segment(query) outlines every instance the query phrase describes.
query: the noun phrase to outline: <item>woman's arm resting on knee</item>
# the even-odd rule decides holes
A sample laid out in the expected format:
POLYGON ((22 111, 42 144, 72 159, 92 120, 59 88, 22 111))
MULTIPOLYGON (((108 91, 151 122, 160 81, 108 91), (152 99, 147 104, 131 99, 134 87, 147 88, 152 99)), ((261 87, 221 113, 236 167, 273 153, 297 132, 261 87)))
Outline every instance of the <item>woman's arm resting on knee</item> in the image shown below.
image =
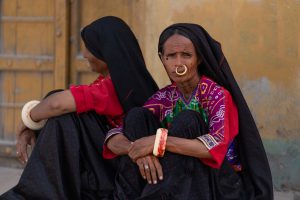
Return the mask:
MULTIPOLYGON (((33 121, 38 121, 63 114, 76 111, 76 107, 74 99, 70 91, 66 90, 67 91, 58 92, 53 94, 49 96, 43 100, 30 111, 30 116, 33 121)), ((22 163, 26 163, 28 159, 27 146, 29 145, 33 148, 36 138, 35 133, 24 125, 23 121, 21 121, 18 128, 17 133, 17 142, 16 144, 17 156, 22 163)))
POLYGON ((119 155, 127 155, 129 151, 129 149, 132 144, 132 142, 127 139, 123 134, 117 134, 108 139, 107 145, 108 149, 110 149, 114 154, 119 155))
POLYGON ((184 155, 190 156, 198 158, 211 158, 211 155, 206 147, 200 140, 196 139, 188 139, 176 137, 169 136, 167 140, 166 148, 166 152, 167 151, 179 154, 184 155))
POLYGON ((36 106, 31 110, 30 115, 33 121, 38 121, 52 117, 76 111, 76 106, 75 101, 72 94, 69 89, 64 91, 58 92, 53 94, 49 96, 43 100, 36 106))
POLYGON ((146 156, 150 154, 152 154, 154 145, 155 137, 155 135, 151 135, 153 136, 149 136, 143 137, 134 141, 134 143, 130 146, 129 150, 128 155, 132 160, 136 161, 138 158, 146 156))
MULTIPOLYGON (((168 136, 166 144, 166 151, 167 151, 179 154, 184 155, 190 156, 198 158, 211 158, 211 155, 208 150, 202 142, 197 139, 188 139, 176 137, 168 136)), ((152 153, 154 145, 155 137, 156 136, 149 136, 138 139, 134 142, 129 149, 129 151, 128 155, 129 155, 131 159, 136 160, 141 157, 143 157, 152 153)))

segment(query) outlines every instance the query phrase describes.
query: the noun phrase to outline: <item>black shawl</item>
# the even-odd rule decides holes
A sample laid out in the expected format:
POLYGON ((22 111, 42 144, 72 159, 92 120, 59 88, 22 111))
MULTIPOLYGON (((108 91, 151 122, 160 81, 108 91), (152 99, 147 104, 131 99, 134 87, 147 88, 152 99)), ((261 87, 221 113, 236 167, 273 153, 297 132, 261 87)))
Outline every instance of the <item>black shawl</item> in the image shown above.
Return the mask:
POLYGON ((155 92, 159 89, 158 88, 155 82, 146 68, 142 53, 136 38, 127 24, 119 18, 111 16, 107 16, 97 20, 83 28, 81 32, 81 36, 87 49, 95 56, 107 63, 112 81, 114 85, 120 102, 125 112, 136 106, 142 106, 145 101, 155 92))
POLYGON ((246 196, 250 199, 259 199, 266 200, 273 199, 273 191, 272 178, 266 154, 257 128, 253 118, 241 91, 232 73, 229 65, 222 51, 220 43, 213 39, 204 28, 196 24, 180 23, 169 26, 163 31, 161 35, 158 49, 160 53, 165 39, 163 36, 177 29, 184 33, 194 44, 197 54, 202 58, 202 62, 199 66, 199 72, 208 76, 218 83, 226 88, 231 94, 238 108, 239 120, 239 133, 237 137, 239 153, 243 170, 241 174, 245 184, 246 196))

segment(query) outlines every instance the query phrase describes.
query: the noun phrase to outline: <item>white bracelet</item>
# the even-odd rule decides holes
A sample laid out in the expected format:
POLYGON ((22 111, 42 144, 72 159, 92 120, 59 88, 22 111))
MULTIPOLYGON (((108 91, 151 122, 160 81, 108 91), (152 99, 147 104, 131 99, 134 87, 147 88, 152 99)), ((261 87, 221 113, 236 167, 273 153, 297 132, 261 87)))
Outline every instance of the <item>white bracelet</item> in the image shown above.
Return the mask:
POLYGON ((158 128, 156 134, 154 145, 153 151, 153 155, 159 157, 163 157, 164 155, 166 144, 168 134, 168 130, 164 128, 158 128))
POLYGON ((27 102, 23 107, 22 109, 21 116, 23 122, 25 126, 32 130, 40 130, 45 124, 47 120, 42 120, 38 122, 33 121, 30 116, 30 112, 36 105, 40 103, 40 101, 34 100, 27 102))

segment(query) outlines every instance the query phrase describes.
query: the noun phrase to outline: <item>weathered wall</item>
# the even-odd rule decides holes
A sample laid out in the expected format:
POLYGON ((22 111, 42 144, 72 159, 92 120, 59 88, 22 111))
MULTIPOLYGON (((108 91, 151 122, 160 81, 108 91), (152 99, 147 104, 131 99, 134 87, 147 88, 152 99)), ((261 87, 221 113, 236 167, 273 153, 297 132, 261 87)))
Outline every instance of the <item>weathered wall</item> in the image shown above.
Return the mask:
POLYGON ((167 84, 168 80, 157 55, 157 43, 160 32, 168 25, 179 22, 189 22, 201 24, 215 39, 221 42, 224 53, 242 90, 259 128, 269 159, 276 189, 289 189, 300 190, 300 149, 299 145, 300 119, 300 68, 299 64, 300 58, 300 0, 294 0, 175 0, 153 0, 151 1, 136 1, 132 3, 133 19, 129 20, 141 43, 148 67, 160 86, 167 84))

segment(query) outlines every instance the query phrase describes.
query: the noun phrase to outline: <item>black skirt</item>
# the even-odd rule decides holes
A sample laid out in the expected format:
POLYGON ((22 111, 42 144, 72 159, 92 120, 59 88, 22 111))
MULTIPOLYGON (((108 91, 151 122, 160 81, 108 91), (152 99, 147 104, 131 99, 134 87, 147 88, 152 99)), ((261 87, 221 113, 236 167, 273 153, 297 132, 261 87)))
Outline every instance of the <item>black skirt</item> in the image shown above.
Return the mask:
MULTIPOLYGON (((236 173, 226 159, 224 161, 220 169, 214 169, 204 164, 197 158, 166 152, 163 158, 160 159, 164 176, 164 180, 160 181, 156 184, 149 184, 144 180, 140 174, 138 166, 127 156, 122 156, 119 163, 118 170, 115 181, 115 199, 126 200, 154 200, 158 199, 179 200, 238 200, 245 199, 243 188, 243 181, 239 174, 236 173)), ((130 111, 126 117, 124 123, 124 133, 132 142, 142 137, 155 134, 156 130, 160 127, 160 123, 149 110, 142 108, 135 108, 130 111)), ((168 130, 170 136, 185 138, 190 139, 194 139, 208 131, 207 126, 199 113, 192 111, 183 111, 175 118, 168 130)))
POLYGON ((109 199, 113 199, 115 165, 113 160, 104 160, 102 157, 102 147, 108 128, 106 118, 98 115, 93 112, 90 112, 78 115, 73 113, 51 118, 40 132, 34 149, 22 174, 18 184, 13 188, 1 196, 0 199, 7 200, 40 200, 44 199, 51 200, 75 200, 86 199, 90 200, 109 199))

